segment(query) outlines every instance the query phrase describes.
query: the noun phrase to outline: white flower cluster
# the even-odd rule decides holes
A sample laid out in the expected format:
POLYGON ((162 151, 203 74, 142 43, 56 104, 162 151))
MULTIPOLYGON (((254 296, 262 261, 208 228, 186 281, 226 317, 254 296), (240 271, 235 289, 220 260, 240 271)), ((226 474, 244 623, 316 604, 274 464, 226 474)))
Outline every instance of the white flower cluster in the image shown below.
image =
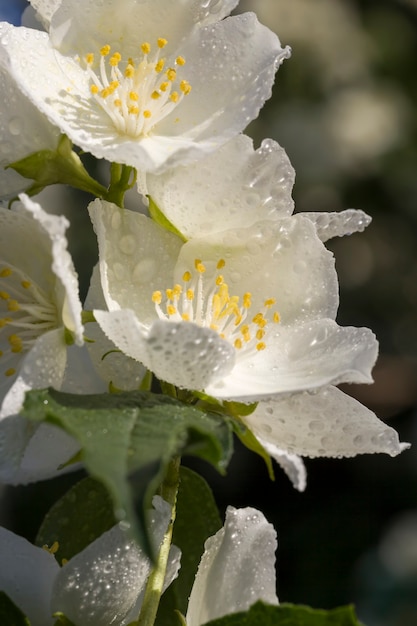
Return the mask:
MULTIPOLYGON (((80 393, 105 391, 110 380, 118 389, 137 389, 147 370, 161 381, 220 403, 256 403, 256 409, 240 419, 266 451, 281 465, 299 491, 305 488, 305 471, 301 456, 344 456, 380 452, 396 456, 407 446, 372 412, 336 387, 340 383, 369 383, 379 347, 370 329, 337 325, 338 285, 333 256, 322 242, 365 229, 371 218, 354 209, 337 214, 293 213, 292 188, 295 174, 283 149, 274 140, 265 140, 257 150, 243 131, 270 95, 276 70, 290 52, 252 13, 230 16, 238 0, 30 0, 40 28, 0 23, 0 83, 3 91, 0 112, 0 165, 5 166, 40 150, 54 149, 63 133, 82 151, 137 171, 137 198, 149 201, 149 217, 99 197, 90 204, 89 213, 98 241, 99 259, 84 308, 93 312, 95 321, 84 330, 77 278, 65 239, 66 219, 48 214, 24 193, 29 181, 10 169, 0 171, 0 196, 6 200, 19 194, 20 201, 0 210, 0 481, 21 484, 55 475, 58 466, 77 450, 76 442, 51 426, 34 427, 18 415, 26 391, 51 386, 80 393), (83 344, 84 334, 95 343, 83 344)), ((148 560, 115 528, 60 569, 51 556, 2 530, 0 540, 3 563, 0 585, 28 613, 34 626, 51 623, 51 609, 63 611, 76 624, 126 624, 137 614, 149 568, 148 560), (83 585, 103 590, 115 573, 129 583, 113 593, 120 605, 90 595, 88 603, 80 599, 83 585), (25 588, 36 583, 42 602, 35 611, 25 588), (16 555, 27 563, 25 585, 21 582, 16 555)), ((259 512, 228 510, 224 529, 208 542, 190 599, 186 624, 196 626, 231 611, 249 608, 243 597, 277 603, 274 584, 274 532, 259 512), (248 562, 252 563, 247 579, 219 578, 227 563, 248 562)), ((170 580, 178 571, 178 555, 173 554, 170 580)))

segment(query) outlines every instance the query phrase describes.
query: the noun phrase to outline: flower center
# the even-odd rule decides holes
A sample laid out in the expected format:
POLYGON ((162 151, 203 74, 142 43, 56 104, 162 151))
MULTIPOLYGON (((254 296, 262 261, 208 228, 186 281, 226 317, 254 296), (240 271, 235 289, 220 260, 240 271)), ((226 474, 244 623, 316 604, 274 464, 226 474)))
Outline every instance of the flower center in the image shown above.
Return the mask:
POLYGON ((1 370, 5 376, 10 377, 17 373, 16 366, 22 354, 31 348, 39 336, 48 331, 57 327, 57 312, 55 307, 37 285, 31 282, 25 274, 13 266, 2 266, 0 270, 0 358, 1 370))
POLYGON ((142 43, 140 57, 135 60, 131 58, 124 60, 118 51, 112 53, 109 44, 101 47, 99 63, 95 64, 95 56, 92 52, 85 56, 86 70, 91 80, 91 93, 102 109, 108 114, 117 130, 121 133, 135 138, 148 135, 156 124, 172 112, 191 90, 191 85, 179 76, 180 70, 185 64, 185 58, 178 56, 172 66, 166 67, 166 59, 161 56, 161 51, 168 43, 166 39, 159 38, 153 52, 149 42, 142 43))
POLYGON ((262 351, 267 347, 265 340, 266 328, 269 323, 279 323, 280 319, 278 312, 271 310, 276 301, 273 297, 265 300, 261 309, 255 313, 251 312, 252 302, 251 292, 244 293, 242 299, 235 295, 230 295, 228 286, 223 277, 219 272, 225 265, 225 261, 221 258, 216 265, 217 271, 213 277, 205 281, 204 276, 206 268, 200 259, 195 259, 194 264, 195 272, 187 271, 183 274, 182 284, 176 284, 170 289, 166 289, 164 294, 160 291, 155 291, 152 297, 158 317, 163 320, 192 322, 202 327, 207 327, 219 333, 221 337, 229 342, 239 351, 262 351))

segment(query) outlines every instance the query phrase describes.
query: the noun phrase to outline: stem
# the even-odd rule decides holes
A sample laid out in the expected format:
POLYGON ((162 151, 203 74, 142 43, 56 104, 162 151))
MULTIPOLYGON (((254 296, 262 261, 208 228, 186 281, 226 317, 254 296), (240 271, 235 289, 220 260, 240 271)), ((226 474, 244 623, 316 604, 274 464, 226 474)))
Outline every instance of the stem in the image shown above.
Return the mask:
POLYGON ((124 196, 127 190, 129 190, 135 184, 137 173, 133 167, 122 164, 112 163, 111 166, 111 174, 110 185, 106 194, 105 199, 116 204, 122 208, 124 207, 124 196), (131 177, 134 179, 130 182, 131 177))
POLYGON ((160 488, 159 493, 163 499, 171 505, 171 519, 167 530, 165 534, 153 569, 148 579, 145 591, 144 598, 139 616, 135 626, 153 626, 156 618, 164 583, 170 548, 172 539, 173 525, 175 520, 176 510, 176 503, 179 484, 179 477, 180 457, 174 457, 170 462, 168 466, 165 478, 160 488))

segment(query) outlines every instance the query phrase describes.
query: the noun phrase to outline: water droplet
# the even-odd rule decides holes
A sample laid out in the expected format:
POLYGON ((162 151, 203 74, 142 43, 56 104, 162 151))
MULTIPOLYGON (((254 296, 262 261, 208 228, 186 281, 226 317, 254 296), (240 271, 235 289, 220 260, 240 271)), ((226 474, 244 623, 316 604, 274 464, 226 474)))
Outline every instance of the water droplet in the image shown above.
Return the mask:
POLYGON ((15 117, 10 120, 8 126, 10 133, 15 136, 19 135, 22 132, 23 128, 23 122, 22 118, 15 117))
POLYGON ((131 255, 134 251, 136 246, 136 242, 134 237, 133 236, 129 234, 122 237, 119 241, 119 247, 122 252, 126 254, 131 255))

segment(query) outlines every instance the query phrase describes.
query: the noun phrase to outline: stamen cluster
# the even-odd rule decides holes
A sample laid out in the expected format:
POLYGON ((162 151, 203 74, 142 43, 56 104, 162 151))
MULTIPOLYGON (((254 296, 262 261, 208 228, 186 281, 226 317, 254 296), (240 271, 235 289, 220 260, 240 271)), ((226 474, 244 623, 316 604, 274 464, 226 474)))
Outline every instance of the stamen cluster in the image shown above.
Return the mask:
POLYGON ((178 76, 178 71, 186 62, 182 56, 177 56, 172 66, 166 67, 166 59, 159 55, 168 42, 165 38, 158 38, 155 52, 152 52, 151 44, 147 42, 140 44, 141 57, 138 61, 131 58, 124 60, 118 51, 111 53, 111 47, 107 44, 100 49, 100 58, 97 70, 93 69, 95 65, 95 56, 92 52, 85 56, 86 68, 92 83, 90 89, 94 98, 110 117, 119 132, 135 138, 148 135, 156 124, 172 112, 185 96, 191 92, 191 86, 188 81, 178 76))
POLYGON ((29 350, 40 335, 57 327, 57 312, 55 307, 38 286, 31 282, 22 271, 10 266, 3 266, 0 270, 0 318, 0 334, 1 344, 0 357, 3 368, 3 374, 8 377, 13 376, 16 372, 16 368, 10 366, 18 355, 29 350), (7 341, 2 341, 4 336, 7 341))
MULTIPOLYGON (((152 296, 159 319, 192 322, 202 327, 207 327, 219 333, 221 337, 229 342, 238 350, 264 350, 267 346, 264 340, 268 323, 276 323, 280 321, 279 312, 271 311, 276 299, 270 298, 265 300, 262 309, 253 314, 249 312, 252 306, 252 294, 248 292, 244 293, 242 299, 236 295, 230 295, 229 288, 222 274, 216 272, 213 278, 209 279, 209 284, 204 284, 204 275, 206 271, 206 267, 200 259, 195 259, 194 264, 195 273, 187 270, 182 277, 182 284, 175 284, 172 288, 166 289, 164 294, 160 291, 155 291, 152 296), (164 299, 164 311, 161 306, 164 299)), ((216 269, 221 270, 225 265, 224 258, 217 262, 216 269)))

